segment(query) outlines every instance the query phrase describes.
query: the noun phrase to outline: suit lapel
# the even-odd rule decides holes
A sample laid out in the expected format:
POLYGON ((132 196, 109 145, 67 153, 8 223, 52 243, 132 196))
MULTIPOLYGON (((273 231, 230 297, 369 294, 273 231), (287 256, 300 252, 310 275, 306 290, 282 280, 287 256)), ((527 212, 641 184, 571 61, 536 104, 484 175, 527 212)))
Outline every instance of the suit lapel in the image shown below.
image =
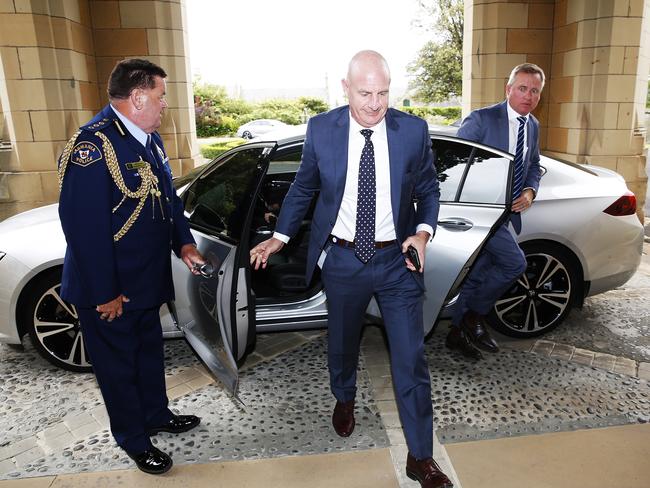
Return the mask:
POLYGON ((387 139, 389 155, 391 198, 391 204, 394 219, 397 219, 399 211, 399 204, 401 196, 402 181, 404 170, 404 164, 402 156, 404 153, 402 146, 402 141, 399 135, 399 125, 389 109, 386 115, 386 121, 387 139))
POLYGON ((342 110, 332 129, 330 146, 332 150, 334 176, 337 214, 340 208, 344 192, 346 180, 348 164, 349 130, 350 130, 349 116, 349 110, 342 110))
POLYGON ((509 136, 510 130, 506 105, 508 101, 506 101, 501 104, 498 114, 499 113, 497 122, 494 126, 498 128, 505 127, 506 130, 497 130, 498 138, 498 142, 497 147, 505 152, 509 152, 509 136))

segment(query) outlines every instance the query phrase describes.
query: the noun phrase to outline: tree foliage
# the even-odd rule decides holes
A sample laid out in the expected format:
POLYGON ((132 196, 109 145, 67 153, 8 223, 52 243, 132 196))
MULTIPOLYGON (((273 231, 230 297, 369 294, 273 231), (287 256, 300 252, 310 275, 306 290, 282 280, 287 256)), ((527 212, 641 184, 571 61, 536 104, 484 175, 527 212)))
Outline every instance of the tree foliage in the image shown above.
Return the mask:
POLYGON ((416 90, 415 96, 417 100, 424 102, 438 102, 447 100, 451 97, 460 96, 462 92, 462 54, 464 15, 464 7, 463 0, 420 0, 420 7, 424 14, 415 24, 432 32, 434 39, 426 43, 419 52, 415 60, 410 63, 408 69, 415 77, 410 87, 416 90))
POLYGON ((305 122, 309 117, 328 110, 328 105, 324 100, 310 97, 301 97, 297 100, 271 99, 256 103, 249 103, 244 100, 228 97, 225 87, 201 83, 200 78, 193 82, 196 129, 198 137, 204 137, 231 134, 237 131, 238 127, 249 121, 259 119, 276 119, 289 124, 295 125, 305 122))

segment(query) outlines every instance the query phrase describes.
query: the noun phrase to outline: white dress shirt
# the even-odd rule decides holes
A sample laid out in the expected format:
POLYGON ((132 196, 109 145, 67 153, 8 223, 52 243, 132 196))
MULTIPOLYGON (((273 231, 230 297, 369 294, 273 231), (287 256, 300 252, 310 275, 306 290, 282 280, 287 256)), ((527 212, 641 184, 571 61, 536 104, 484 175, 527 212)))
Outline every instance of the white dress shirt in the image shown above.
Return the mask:
MULTIPOLYGON (((516 151, 517 140, 519 125, 517 118, 522 116, 513 109, 508 102, 507 104, 506 102, 509 126, 509 152, 514 155, 516 151)), ((524 137, 523 160, 525 165, 527 150, 528 152, 528 124, 529 114, 525 115, 526 121, 524 127, 524 137)), ((524 187, 521 191, 528 189, 533 190, 533 199, 536 193, 535 190, 530 187, 524 187)))
MULTIPOLYGON (((519 122, 517 118, 523 116, 518 113, 507 103, 507 110, 509 126, 509 152, 514 155, 516 151, 517 139, 519 126, 519 122)), ((527 131, 528 114, 524 116, 526 120, 524 127, 524 138, 523 161, 526 161, 526 155, 528 150, 527 131)))
MULTIPOLYGON (((375 241, 388 241, 396 239, 391 202, 390 170, 385 118, 380 123, 373 127, 367 128, 373 131, 371 138, 374 147, 376 188, 375 241)), ((331 234, 345 240, 353 241, 355 236, 358 192, 358 179, 360 162, 362 150, 365 144, 365 138, 360 131, 366 128, 358 124, 350 115, 350 122, 348 148, 348 160, 344 193, 336 221, 331 234)))

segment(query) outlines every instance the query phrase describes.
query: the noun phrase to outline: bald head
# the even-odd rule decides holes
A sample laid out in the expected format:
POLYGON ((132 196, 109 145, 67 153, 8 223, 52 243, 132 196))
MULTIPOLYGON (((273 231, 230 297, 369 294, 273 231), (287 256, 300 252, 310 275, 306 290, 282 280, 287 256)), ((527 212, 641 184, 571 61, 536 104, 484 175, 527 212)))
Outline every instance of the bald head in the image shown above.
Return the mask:
POLYGON ((377 51, 365 50, 354 55, 349 64, 346 79, 342 80, 343 89, 348 99, 351 117, 363 127, 373 127, 383 120, 388 108, 390 77, 390 72, 386 61, 377 51))
POLYGON ((383 56, 377 52, 372 50, 363 50, 353 56, 349 63, 346 80, 350 81, 352 77, 369 72, 383 72, 383 74, 387 79, 390 84, 390 72, 388 64, 383 56))

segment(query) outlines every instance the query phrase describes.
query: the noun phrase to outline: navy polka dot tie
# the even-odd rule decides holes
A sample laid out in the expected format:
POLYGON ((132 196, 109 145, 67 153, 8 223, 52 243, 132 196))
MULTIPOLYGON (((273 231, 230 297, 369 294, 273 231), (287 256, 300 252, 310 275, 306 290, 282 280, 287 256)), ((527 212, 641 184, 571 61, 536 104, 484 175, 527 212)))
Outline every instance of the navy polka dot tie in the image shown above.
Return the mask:
POLYGON ((365 263, 374 255, 375 249, 375 226, 376 192, 375 161, 374 148, 371 138, 373 131, 369 129, 364 129, 360 131, 365 138, 365 143, 362 150, 359 168, 357 208, 355 239, 355 253, 358 259, 365 263))

